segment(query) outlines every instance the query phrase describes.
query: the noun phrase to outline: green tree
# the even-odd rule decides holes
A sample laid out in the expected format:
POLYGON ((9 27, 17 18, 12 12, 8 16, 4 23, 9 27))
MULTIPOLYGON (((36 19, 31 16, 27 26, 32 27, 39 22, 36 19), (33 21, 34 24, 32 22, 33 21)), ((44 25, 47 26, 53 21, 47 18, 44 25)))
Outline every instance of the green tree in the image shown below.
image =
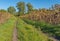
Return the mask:
POLYGON ((12 14, 15 14, 16 12, 16 10, 13 6, 9 6, 11 7, 8 7, 7 11, 12 14))
POLYGON ((33 10, 33 7, 31 3, 27 3, 28 14, 29 13, 33 10))
POLYGON ((18 12, 18 16, 23 15, 25 12, 25 3, 23 2, 18 2, 17 5, 18 12))

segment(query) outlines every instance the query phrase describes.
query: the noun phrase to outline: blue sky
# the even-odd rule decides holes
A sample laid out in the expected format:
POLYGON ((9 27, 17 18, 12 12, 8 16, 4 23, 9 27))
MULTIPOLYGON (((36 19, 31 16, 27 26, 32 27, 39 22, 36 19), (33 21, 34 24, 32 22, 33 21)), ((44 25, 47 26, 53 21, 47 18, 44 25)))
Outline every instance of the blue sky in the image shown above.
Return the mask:
POLYGON ((10 6, 12 6, 16 7, 16 3, 20 1, 24 1, 26 3, 30 2, 34 7, 35 8, 48 8, 55 4, 60 4, 60 0, 0 0, 0 9, 6 9, 10 6))

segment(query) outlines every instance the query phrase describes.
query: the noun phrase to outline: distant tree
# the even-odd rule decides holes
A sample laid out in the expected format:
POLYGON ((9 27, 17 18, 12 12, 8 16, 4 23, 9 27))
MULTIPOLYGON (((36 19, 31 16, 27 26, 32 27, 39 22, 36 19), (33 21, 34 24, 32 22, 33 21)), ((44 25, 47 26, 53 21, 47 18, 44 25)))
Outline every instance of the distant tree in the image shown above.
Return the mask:
POLYGON ((47 9, 43 8, 38 10, 42 12, 47 12, 47 9))
POLYGON ((18 2, 17 5, 18 12, 18 16, 23 15, 25 11, 25 3, 23 2, 18 2))
POLYGON ((60 9, 60 4, 55 4, 55 8, 59 13, 60 9))
POLYGON ((0 9, 0 12, 8 12, 6 10, 2 9, 0 9))
POLYGON ((8 7, 7 11, 12 14, 15 14, 16 10, 13 6, 9 6, 11 7, 8 7))
POLYGON ((32 11, 33 9, 33 7, 31 3, 27 3, 27 5, 28 13, 32 11))
POLYGON ((56 4, 52 6, 54 8, 51 8, 57 12, 59 12, 60 10, 60 4, 56 4))

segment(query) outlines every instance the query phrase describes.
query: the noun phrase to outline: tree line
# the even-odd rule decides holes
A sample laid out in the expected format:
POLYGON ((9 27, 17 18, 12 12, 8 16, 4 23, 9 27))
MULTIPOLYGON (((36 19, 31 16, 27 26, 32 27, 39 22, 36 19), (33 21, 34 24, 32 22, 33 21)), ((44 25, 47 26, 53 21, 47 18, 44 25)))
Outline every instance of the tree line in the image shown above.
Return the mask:
MULTIPOLYGON (((40 9, 41 8, 37 9, 34 9, 33 5, 30 3, 25 4, 25 2, 17 2, 16 8, 13 7, 15 6, 11 6, 7 8, 7 10, 8 12, 17 16, 23 15, 27 13, 28 14, 35 11, 39 11, 38 10, 43 12, 47 11, 48 12, 52 10, 52 11, 56 12, 60 12, 60 4, 57 4, 53 5, 48 9, 44 8, 40 9), (17 12, 16 10, 17 7, 17 12), (27 7, 27 11, 26 9, 27 7)), ((6 11, 2 9, 3 10, 0 10, 1 11, 6 11)))
POLYGON ((15 12, 18 17, 19 16, 22 15, 26 13, 26 8, 27 6, 27 11, 28 13, 33 10, 33 7, 31 3, 24 4, 26 3, 24 2, 18 2, 16 6, 16 7, 18 11, 17 14, 16 12, 16 9, 12 6, 8 7, 7 11, 12 14, 15 14, 15 12))

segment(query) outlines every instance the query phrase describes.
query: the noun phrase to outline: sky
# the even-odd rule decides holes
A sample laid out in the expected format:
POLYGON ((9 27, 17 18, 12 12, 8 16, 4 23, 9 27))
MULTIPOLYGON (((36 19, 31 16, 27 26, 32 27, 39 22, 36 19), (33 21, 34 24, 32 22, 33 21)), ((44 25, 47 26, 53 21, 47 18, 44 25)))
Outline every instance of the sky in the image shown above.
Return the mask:
POLYGON ((14 6, 16 9, 17 2, 22 1, 26 3, 26 5, 29 1, 33 6, 33 7, 37 9, 40 8, 48 8, 55 4, 60 4, 60 0, 0 0, 0 9, 6 9, 10 6, 14 6))

